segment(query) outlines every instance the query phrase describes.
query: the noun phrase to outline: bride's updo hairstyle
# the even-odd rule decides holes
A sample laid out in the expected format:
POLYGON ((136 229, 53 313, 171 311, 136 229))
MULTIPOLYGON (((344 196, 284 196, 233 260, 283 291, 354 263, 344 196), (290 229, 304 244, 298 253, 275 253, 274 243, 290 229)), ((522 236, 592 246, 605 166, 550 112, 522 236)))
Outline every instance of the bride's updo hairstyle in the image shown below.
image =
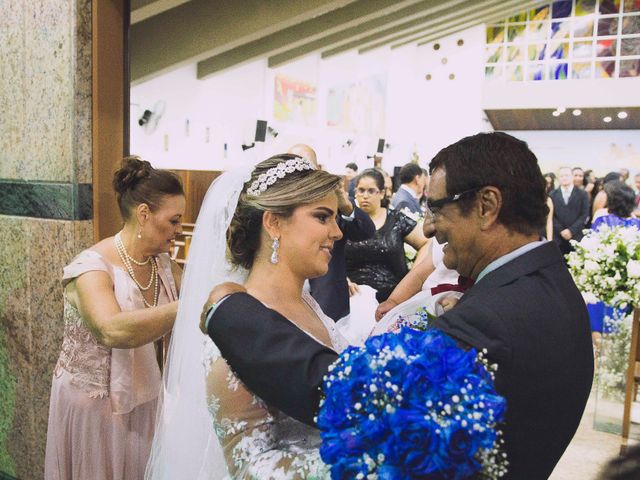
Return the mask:
POLYGON ((125 221, 129 219, 134 208, 143 203, 147 204, 152 212, 158 208, 164 196, 184 195, 184 191, 179 177, 170 171, 153 168, 150 163, 137 156, 128 156, 123 159, 121 168, 115 172, 113 180, 113 187, 115 191, 118 204, 122 217, 125 221))
POLYGON ((292 171, 279 178, 264 191, 254 195, 246 192, 258 178, 269 170, 289 160, 302 158, 292 154, 279 154, 259 163, 254 170, 249 181, 245 183, 243 190, 239 198, 236 210, 227 232, 227 243, 231 262, 246 269, 251 268, 260 245, 263 212, 269 211, 283 218, 289 218, 297 207, 310 204, 322 199, 332 192, 341 181, 340 177, 321 170, 309 169, 292 171))

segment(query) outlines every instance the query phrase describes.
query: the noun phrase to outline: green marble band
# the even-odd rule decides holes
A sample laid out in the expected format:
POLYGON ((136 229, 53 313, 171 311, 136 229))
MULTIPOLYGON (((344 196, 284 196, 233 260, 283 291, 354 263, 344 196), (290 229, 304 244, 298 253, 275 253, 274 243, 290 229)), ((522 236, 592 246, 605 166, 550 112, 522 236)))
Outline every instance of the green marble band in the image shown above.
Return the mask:
POLYGON ((92 206, 92 185, 80 183, 36 182, 23 182, 12 180, 0 180, 0 215, 8 215, 51 219, 64 220, 88 220, 92 218, 93 211, 92 206))

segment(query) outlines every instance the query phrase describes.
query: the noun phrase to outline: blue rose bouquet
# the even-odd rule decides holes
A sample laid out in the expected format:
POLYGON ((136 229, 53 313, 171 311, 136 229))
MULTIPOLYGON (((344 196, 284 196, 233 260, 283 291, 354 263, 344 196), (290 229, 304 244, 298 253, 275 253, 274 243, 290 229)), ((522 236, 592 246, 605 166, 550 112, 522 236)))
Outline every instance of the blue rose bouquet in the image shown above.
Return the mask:
POLYGON ((501 451, 502 437, 496 426, 503 419, 506 401, 494 391, 493 373, 482 353, 459 348, 454 340, 436 329, 421 331, 402 327, 398 333, 389 333, 369 338, 363 347, 350 347, 342 353, 325 378, 323 399, 317 420, 322 440, 320 451, 323 461, 330 466, 332 479, 443 479, 498 478, 506 473, 507 460, 501 451))

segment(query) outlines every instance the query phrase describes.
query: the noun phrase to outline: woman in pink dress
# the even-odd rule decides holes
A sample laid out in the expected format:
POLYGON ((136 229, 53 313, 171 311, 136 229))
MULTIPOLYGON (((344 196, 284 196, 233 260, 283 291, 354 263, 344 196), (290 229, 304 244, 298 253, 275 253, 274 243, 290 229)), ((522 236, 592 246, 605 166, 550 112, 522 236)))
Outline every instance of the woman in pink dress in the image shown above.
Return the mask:
POLYGON ((143 479, 154 431, 156 405, 161 383, 161 377, 154 342, 170 332, 176 315, 181 270, 168 256, 172 241, 180 230, 185 207, 185 196, 180 180, 171 172, 154 169, 148 162, 129 156, 115 174, 113 184, 124 223, 122 230, 79 254, 64 270, 64 335, 61 353, 54 371, 51 393, 44 476, 48 480, 88 480, 143 479))

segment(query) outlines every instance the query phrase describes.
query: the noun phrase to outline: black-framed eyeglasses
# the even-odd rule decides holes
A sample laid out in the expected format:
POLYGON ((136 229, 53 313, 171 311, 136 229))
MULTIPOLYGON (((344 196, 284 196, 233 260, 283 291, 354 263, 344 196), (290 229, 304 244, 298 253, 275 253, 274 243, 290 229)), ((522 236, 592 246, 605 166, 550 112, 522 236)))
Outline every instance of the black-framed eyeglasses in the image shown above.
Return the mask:
POLYGON ((429 213, 433 216, 437 216, 442 208, 446 205, 455 202, 459 200, 464 196, 478 191, 484 187, 480 186, 455 194, 442 198, 437 200, 427 199, 426 203, 427 209, 427 213, 429 213))

